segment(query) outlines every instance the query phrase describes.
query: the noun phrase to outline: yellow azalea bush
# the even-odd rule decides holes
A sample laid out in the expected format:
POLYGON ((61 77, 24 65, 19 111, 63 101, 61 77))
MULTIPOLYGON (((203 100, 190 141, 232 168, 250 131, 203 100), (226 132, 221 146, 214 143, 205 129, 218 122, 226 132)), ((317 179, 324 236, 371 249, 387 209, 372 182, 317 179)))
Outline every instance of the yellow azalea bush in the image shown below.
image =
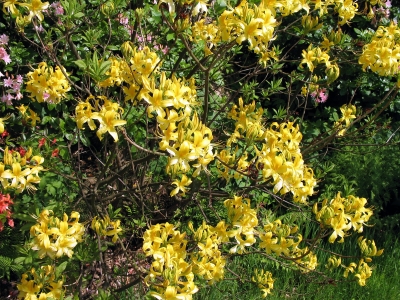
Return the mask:
POLYGON ((30 259, 18 259, 26 272, 18 271, 21 279, 17 286, 20 299, 61 299, 65 296, 88 297, 88 291, 96 289, 102 297, 110 297, 142 282, 144 287, 133 290, 153 299, 192 299, 200 290, 234 276, 240 282, 251 283, 264 298, 272 293, 277 280, 271 266, 276 265, 311 279, 325 266, 332 278, 339 274, 365 287, 373 272, 372 259, 384 253, 373 240, 360 235, 372 224, 373 209, 368 199, 355 196, 347 185, 336 184, 328 191, 325 177, 332 169, 322 162, 329 161, 331 152, 366 136, 383 138, 379 130, 391 128, 374 122, 387 107, 394 115, 397 111, 400 60, 399 27, 391 15, 390 1, 316 0, 263 0, 259 1, 159 0, 133 4, 128 1, 80 1, 2 0, 3 17, 0 28, 9 28, 13 35, 0 34, 0 148, 3 156, 0 165, 1 194, 9 194, 1 209, 9 216, 13 204, 18 227, 30 229, 31 240, 24 255, 30 259), (247 255, 268 263, 252 271, 251 275, 235 274, 230 267, 237 259, 247 255), (354 242, 360 253, 337 253, 330 249, 336 243, 354 242), (59 262, 68 270, 62 278, 56 276, 59 262), (325 260, 320 254, 323 250, 330 254, 325 260), (383 86, 386 94, 377 90, 383 86))

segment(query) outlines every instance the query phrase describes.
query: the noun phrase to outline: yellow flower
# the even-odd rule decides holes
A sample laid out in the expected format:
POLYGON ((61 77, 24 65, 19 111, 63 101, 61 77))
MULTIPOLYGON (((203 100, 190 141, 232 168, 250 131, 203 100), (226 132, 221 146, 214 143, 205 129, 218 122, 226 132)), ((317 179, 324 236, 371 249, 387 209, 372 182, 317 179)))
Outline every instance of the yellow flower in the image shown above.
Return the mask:
POLYGON ((16 5, 21 5, 21 3, 16 1, 17 0, 7 0, 9 1, 5 1, 3 5, 3 11, 6 15, 6 9, 14 16, 16 16, 20 14, 19 10, 17 9, 16 5))
POLYGON ((301 61, 301 65, 303 64, 307 64, 308 67, 311 72, 313 72, 314 68, 314 61, 318 60, 317 59, 315 52, 312 45, 311 43, 307 49, 302 51, 303 60, 301 61))
POLYGON ((182 175, 182 177, 181 181, 177 180, 173 181, 172 185, 176 185, 176 187, 175 189, 171 191, 170 195, 171 197, 175 195, 180 191, 184 192, 183 193, 184 196, 187 190, 186 187, 190 185, 192 182, 193 181, 186 176, 187 175, 182 175))
POLYGON ((126 122, 127 121, 118 119, 119 117, 119 113, 115 111, 105 111, 101 112, 97 115, 91 118, 96 119, 100 122, 100 126, 96 134, 101 141, 104 133, 108 132, 113 138, 116 143, 118 140, 118 135, 115 128, 117 126, 121 126, 126 124, 126 122))
POLYGON ((252 277, 252 281, 257 283, 259 288, 260 288, 263 293, 263 297, 265 298, 269 293, 270 295, 272 288, 273 290, 274 279, 272 278, 272 274, 269 272, 264 272, 264 270, 259 271, 257 268, 255 271, 255 276, 252 277))
POLYGON ((4 132, 5 128, 4 127, 4 121, 5 121, 11 117, 9 116, 7 116, 3 118, 0 118, 0 134, 4 132))
POLYGON ((21 165, 18 163, 13 163, 12 166, 12 173, 9 169, 2 173, 2 178, 11 179, 12 179, 11 186, 12 187, 17 187, 19 183, 21 183, 24 187, 26 183, 26 179, 25 177, 29 175, 31 173, 31 169, 27 168, 22 171, 21 169, 21 165))
POLYGON ((22 276, 21 283, 16 285, 19 291, 18 298, 31 299, 37 299, 36 295, 40 290, 40 285, 36 284, 34 280, 27 280, 28 276, 25 272, 22 276))
POLYGON ((31 109, 29 109, 30 113, 30 115, 27 119, 27 121, 31 120, 31 126, 34 127, 36 126, 36 123, 40 121, 40 119, 36 113, 37 112, 35 112, 31 109))
POLYGON ((38 219, 38 224, 31 227, 30 234, 34 237, 32 250, 39 250, 39 257, 42 258, 48 256, 53 259, 57 257, 60 257, 65 254, 69 257, 71 257, 73 253, 72 249, 77 245, 77 243, 82 241, 82 236, 84 233, 84 226, 79 222, 79 215, 76 211, 71 213, 71 217, 72 221, 68 221, 68 215, 65 213, 61 221, 56 217, 52 216, 53 212, 48 210, 43 210, 38 219))
POLYGON ((29 3, 21 3, 20 5, 27 8, 29 11, 28 19, 30 23, 31 19, 36 16, 39 20, 40 22, 43 21, 44 17, 42 13, 42 11, 46 10, 49 6, 49 2, 42 3, 40 0, 31 0, 31 2, 29 3))
POLYGON ((340 109, 343 115, 342 117, 339 121, 343 122, 344 120, 347 128, 350 125, 351 119, 355 119, 356 117, 355 112, 356 114, 356 109, 355 105, 343 105, 340 109))
POLYGON ((91 130, 95 130, 96 126, 93 120, 94 117, 98 116, 98 112, 93 112, 93 108, 89 101, 85 101, 87 102, 81 102, 77 105, 75 109, 76 115, 76 119, 77 125, 79 129, 83 129, 83 124, 88 123, 89 127, 91 130))
POLYGON ((199 156, 195 154, 196 153, 190 151, 190 142, 186 140, 180 145, 179 150, 178 150, 173 147, 167 147, 167 151, 173 156, 169 158, 169 162, 168 165, 171 166, 178 164, 181 168, 183 172, 187 172, 190 168, 189 163, 187 162, 194 160, 199 156))

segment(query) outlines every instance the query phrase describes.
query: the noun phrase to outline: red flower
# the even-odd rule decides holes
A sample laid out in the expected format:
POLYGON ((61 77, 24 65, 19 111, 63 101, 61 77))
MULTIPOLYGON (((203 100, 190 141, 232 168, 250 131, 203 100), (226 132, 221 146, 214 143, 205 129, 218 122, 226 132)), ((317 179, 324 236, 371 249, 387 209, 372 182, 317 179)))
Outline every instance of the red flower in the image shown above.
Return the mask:
POLYGON ((9 134, 5 129, 4 131, 1 135, 2 138, 6 138, 4 137, 9 136, 9 134))
POLYGON ((52 146, 56 144, 57 141, 55 137, 51 143, 52 146))
POLYGON ((59 153, 59 149, 57 148, 58 149, 54 149, 51 155, 51 157, 57 157, 59 153))
POLYGON ((45 146, 46 141, 46 140, 47 139, 43 138, 39 140, 39 148, 41 148, 44 144, 45 146))
POLYGON ((19 147, 19 152, 22 158, 26 153, 28 151, 23 148, 24 147, 19 147))
MULTIPOLYGON (((0 193, 0 214, 2 214, 7 218, 7 222, 9 226, 13 227, 14 226, 14 222, 11 218, 11 214, 10 207, 13 203, 13 202, 10 198, 10 194, 4 195, 0 193)), ((0 231, 2 231, 4 227, 4 225, 0 219, 0 231)))

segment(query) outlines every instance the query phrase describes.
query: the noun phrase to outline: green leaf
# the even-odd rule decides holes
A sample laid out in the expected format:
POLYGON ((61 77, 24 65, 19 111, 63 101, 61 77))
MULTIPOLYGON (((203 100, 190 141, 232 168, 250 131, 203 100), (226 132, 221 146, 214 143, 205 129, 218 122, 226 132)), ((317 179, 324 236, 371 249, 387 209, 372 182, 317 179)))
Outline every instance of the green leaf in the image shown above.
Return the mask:
POLYGON ((46 187, 46 190, 49 195, 54 196, 56 195, 56 190, 52 185, 48 184, 46 187))
POLYGON ((62 184, 61 183, 60 181, 54 181, 56 182, 52 182, 52 184, 55 188, 60 189, 62 184))
POLYGON ((167 34, 167 41, 170 41, 174 39, 175 38, 175 34, 174 33, 171 33, 167 34))
POLYGON ((21 220, 26 222, 35 223, 36 221, 37 220, 33 217, 27 214, 15 213, 13 215, 14 220, 15 219, 21 220))
POLYGON ((87 65, 86 64, 83 60, 78 60, 73 62, 81 69, 85 70, 87 69, 87 65))
POLYGON ((66 261, 60 264, 60 265, 56 267, 56 278, 58 278, 66 268, 68 263, 68 261, 66 261))

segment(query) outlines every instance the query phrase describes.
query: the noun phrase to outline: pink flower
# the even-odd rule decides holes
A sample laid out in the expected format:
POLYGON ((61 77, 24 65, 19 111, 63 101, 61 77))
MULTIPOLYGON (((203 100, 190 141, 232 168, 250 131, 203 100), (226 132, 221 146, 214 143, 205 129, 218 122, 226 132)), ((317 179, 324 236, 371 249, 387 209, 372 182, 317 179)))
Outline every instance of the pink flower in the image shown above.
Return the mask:
POLYGON ((21 85, 21 84, 15 81, 12 83, 12 88, 15 93, 16 91, 16 93, 20 91, 21 85))
POLYGON ((165 54, 166 54, 170 51, 169 50, 168 46, 166 46, 162 48, 162 52, 165 54))
POLYGON ((9 77, 6 79, 4 79, 3 84, 4 82, 4 87, 10 87, 14 84, 14 80, 9 77))
POLYGON ((9 37, 7 35, 3 34, 1 35, 0 36, 0 45, 7 45, 9 40, 9 37))
POLYGON ((3 94, 2 98, 1 99, 2 102, 6 103, 6 105, 12 105, 12 100, 15 98, 9 93, 6 95, 3 94))
POLYGON ((0 48, 0 59, 1 59, 7 64, 11 62, 11 60, 9 56, 4 48, 0 48))
POLYGON ((64 14, 64 10, 60 2, 55 2, 53 3, 49 6, 55 10, 54 13, 56 15, 62 15, 64 14))
POLYGON ((319 103, 323 103, 327 101, 328 97, 327 91, 326 88, 323 88, 313 92, 310 94, 312 98, 313 98, 315 102, 319 103))
POLYGON ((128 17, 126 17, 122 14, 119 14, 118 17, 118 21, 119 21, 121 25, 128 25, 129 21, 128 17))
POLYGON ((15 97, 16 100, 21 100, 23 97, 23 95, 19 92, 18 92, 15 97))
POLYGON ((23 77, 21 75, 17 75, 16 80, 18 83, 22 83, 23 81, 23 77))
POLYGON ((34 28, 37 32, 44 32, 44 27, 43 29, 42 24, 38 25, 40 26, 35 25, 34 28))

